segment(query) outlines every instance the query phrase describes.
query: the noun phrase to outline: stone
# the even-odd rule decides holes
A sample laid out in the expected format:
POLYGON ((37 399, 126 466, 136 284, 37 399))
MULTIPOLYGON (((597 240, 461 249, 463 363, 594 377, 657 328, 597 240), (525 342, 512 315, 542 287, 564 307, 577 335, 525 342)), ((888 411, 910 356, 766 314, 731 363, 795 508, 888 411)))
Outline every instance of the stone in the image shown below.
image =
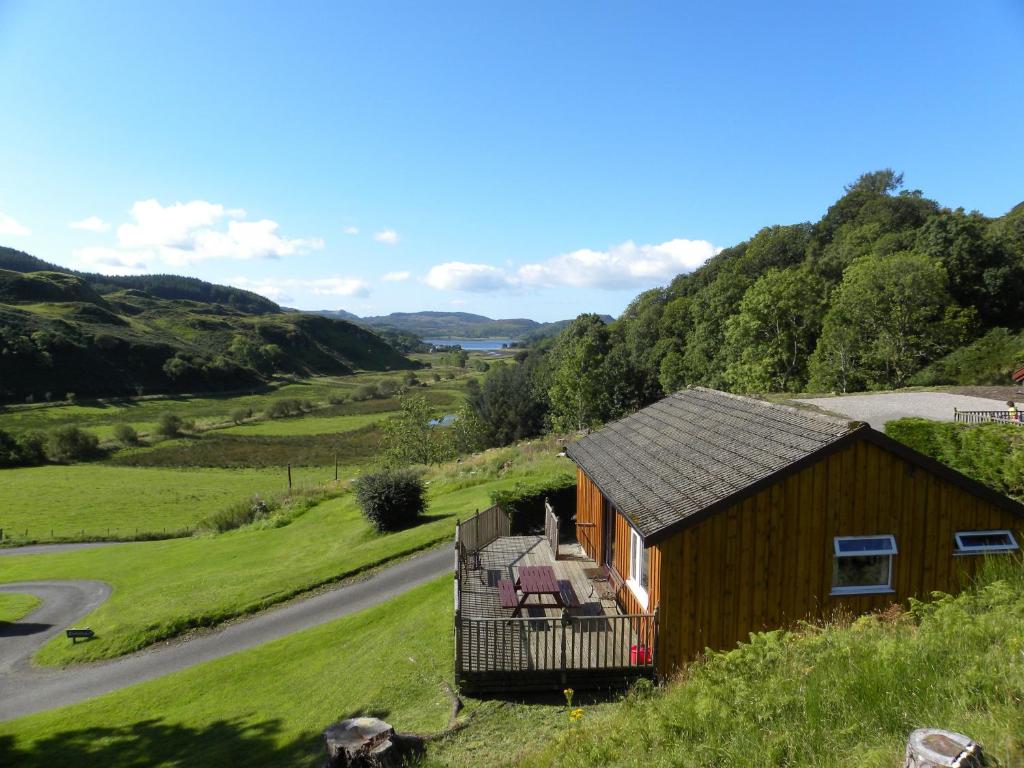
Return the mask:
POLYGON ((981 747, 966 735, 954 732, 931 728, 913 730, 909 737, 906 750, 904 768, 981 768, 984 764, 981 747))

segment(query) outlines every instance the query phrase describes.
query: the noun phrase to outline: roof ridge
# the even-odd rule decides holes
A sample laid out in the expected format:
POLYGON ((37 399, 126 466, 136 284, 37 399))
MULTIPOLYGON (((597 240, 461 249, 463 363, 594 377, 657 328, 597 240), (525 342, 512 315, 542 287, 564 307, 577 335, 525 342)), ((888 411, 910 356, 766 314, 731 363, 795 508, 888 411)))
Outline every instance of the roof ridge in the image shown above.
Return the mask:
POLYGON ((696 391, 729 398, 812 419, 826 422, 838 426, 844 426, 850 431, 862 422, 842 418, 818 412, 810 409, 776 403, 758 398, 700 386, 694 386, 674 392, 671 396, 676 396, 689 391, 696 391))

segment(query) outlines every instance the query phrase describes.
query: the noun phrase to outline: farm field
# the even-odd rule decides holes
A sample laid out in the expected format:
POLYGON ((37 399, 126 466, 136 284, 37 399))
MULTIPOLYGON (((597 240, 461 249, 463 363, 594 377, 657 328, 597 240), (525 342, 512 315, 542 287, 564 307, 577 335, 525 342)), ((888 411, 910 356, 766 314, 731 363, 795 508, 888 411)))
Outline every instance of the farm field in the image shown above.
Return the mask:
POLYGON ((113 585, 113 596, 85 620, 98 634, 93 642, 70 645, 58 638, 44 647, 36 660, 51 665, 113 657, 145 647, 153 642, 267 607, 305 591, 450 539, 455 521, 489 504, 492 493, 539 482, 571 482, 574 476, 570 463, 556 456, 555 443, 539 442, 527 446, 496 450, 428 472, 428 518, 418 526, 386 535, 377 534, 364 520, 350 492, 318 504, 284 527, 260 527, 259 523, 232 532, 161 541, 126 544, 86 550, 9 558, 2 564, 3 582, 43 579, 98 579, 113 585))
POLYGON ((40 600, 35 596, 26 594, 0 593, 0 623, 17 621, 29 614, 40 604, 40 600))
MULTIPOLYGON (((0 527, 4 528, 5 540, 36 540, 131 537, 139 533, 171 532, 194 526, 202 518, 239 499, 256 494, 266 495, 287 490, 287 475, 282 469, 196 469, 119 467, 102 464, 78 464, 67 466, 56 465, 0 470, 0 527)), ((327 469, 315 473, 296 473, 298 477, 311 481, 328 479, 327 469)))
MULTIPOLYGON (((0 428, 9 432, 46 431, 71 424, 111 441, 116 424, 130 424, 143 436, 151 433, 161 415, 170 413, 195 422, 200 432, 180 439, 144 440, 140 446, 114 451, 105 459, 84 463, 0 470, 0 529, 5 543, 132 538, 170 535, 193 528, 201 519, 249 496, 279 493, 287 488, 287 467, 291 464, 294 485, 301 488, 333 480, 336 463, 348 476, 376 458, 382 434, 375 426, 398 412, 397 396, 357 400, 356 395, 387 380, 397 385, 409 372, 359 374, 348 377, 323 377, 288 383, 259 394, 206 397, 167 397, 43 406, 17 406, 0 409, 0 428), (300 415, 269 420, 264 413, 274 402, 309 401, 315 409, 300 415), (232 417, 240 410, 256 415, 237 427, 232 417)), ((476 373, 441 367, 446 378, 416 390, 442 414, 456 410, 465 397, 466 382, 476 373)))

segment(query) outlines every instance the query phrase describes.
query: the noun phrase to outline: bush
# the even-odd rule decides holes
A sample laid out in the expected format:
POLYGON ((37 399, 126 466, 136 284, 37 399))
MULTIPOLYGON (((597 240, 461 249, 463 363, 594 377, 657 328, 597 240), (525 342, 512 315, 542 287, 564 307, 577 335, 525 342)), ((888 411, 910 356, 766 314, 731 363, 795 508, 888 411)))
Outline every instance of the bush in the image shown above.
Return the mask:
POLYGON ((241 424, 253 416, 253 410, 250 408, 240 408, 233 411, 231 415, 232 422, 237 425, 241 424))
POLYGON ((438 373, 432 373, 432 378, 434 382, 440 382, 442 379, 441 375, 438 373))
POLYGON ((168 438, 172 438, 180 436, 184 426, 183 420, 175 414, 171 413, 163 413, 159 419, 156 431, 158 435, 168 438))
POLYGON ((47 454, 51 460, 58 462, 67 462, 91 458, 99 455, 99 438, 94 434, 86 432, 74 426, 69 425, 58 429, 49 434, 46 447, 47 454))
POLYGON ((343 405, 346 401, 346 398, 341 395, 330 395, 328 398, 328 403, 333 406, 343 405))
POLYGON ((225 532, 267 517, 273 512, 279 508, 280 504, 275 500, 266 500, 255 494, 251 499, 244 499, 233 503, 223 509, 204 518, 198 525, 202 529, 220 532, 225 532))
POLYGON ((376 396, 377 389, 374 385, 365 384, 358 387, 355 391, 352 396, 353 401, 364 401, 372 399, 376 396))
POLYGON ((380 532, 394 531, 413 525, 425 511, 426 505, 423 485, 419 478, 407 470, 382 469, 368 474, 359 479, 356 485, 357 500, 365 517, 380 532))
POLYGON ((138 444, 139 438, 135 429, 130 424, 117 424, 113 431, 115 439, 122 444, 126 446, 138 444))
POLYGON ((394 396, 398 391, 400 387, 394 380, 386 379, 378 383, 376 389, 376 396, 382 399, 385 399, 394 396))
POLYGON ((47 436, 43 433, 39 431, 32 431, 21 435, 17 438, 17 442, 24 465, 37 465, 46 462, 46 448, 47 436))

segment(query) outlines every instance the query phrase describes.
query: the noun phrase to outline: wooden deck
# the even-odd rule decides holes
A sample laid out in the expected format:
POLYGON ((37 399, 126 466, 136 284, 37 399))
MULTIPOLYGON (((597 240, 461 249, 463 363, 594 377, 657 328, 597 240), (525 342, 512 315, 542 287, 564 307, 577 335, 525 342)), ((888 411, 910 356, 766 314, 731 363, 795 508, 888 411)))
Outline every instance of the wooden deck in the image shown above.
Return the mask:
POLYGON ((502 536, 475 552, 458 558, 456 580, 456 674, 462 688, 478 691, 614 687, 654 673, 652 657, 657 618, 646 615, 624 615, 620 611, 603 573, 577 544, 561 544, 557 560, 545 536, 502 536), (523 618, 511 618, 511 610, 501 607, 497 583, 503 579, 515 580, 518 567, 525 565, 547 565, 553 567, 559 583, 573 590, 581 605, 564 611, 552 605, 540 606, 530 601, 523 607, 523 618))

